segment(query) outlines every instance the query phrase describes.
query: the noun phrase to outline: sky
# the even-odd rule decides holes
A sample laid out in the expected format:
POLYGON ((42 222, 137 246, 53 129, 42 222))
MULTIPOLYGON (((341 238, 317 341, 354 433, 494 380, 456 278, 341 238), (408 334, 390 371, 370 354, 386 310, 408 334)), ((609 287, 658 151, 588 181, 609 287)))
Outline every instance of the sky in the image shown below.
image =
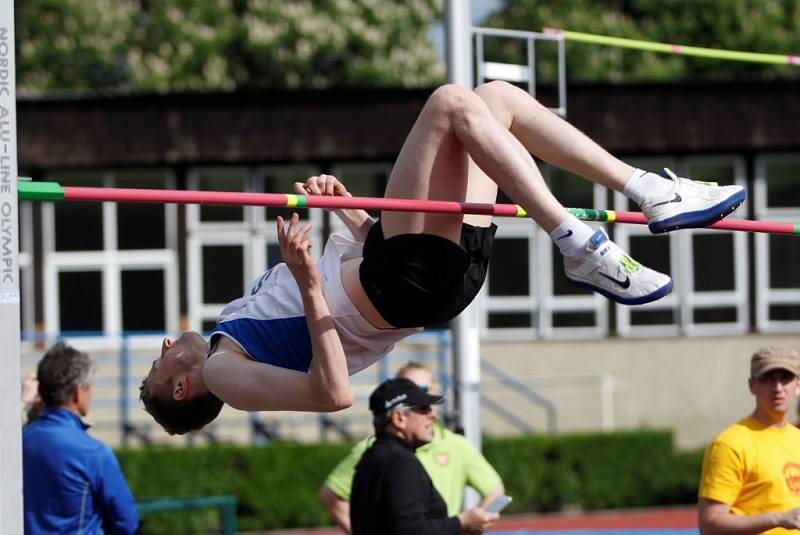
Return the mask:
MULTIPOLYGON (((470 2, 472 25, 479 25, 488 15, 502 7, 502 0, 469 0, 470 2)), ((430 38, 438 57, 444 60, 444 26, 440 21, 432 25, 429 31, 430 38)), ((464 1, 462 0, 451 0, 454 1, 464 1)))

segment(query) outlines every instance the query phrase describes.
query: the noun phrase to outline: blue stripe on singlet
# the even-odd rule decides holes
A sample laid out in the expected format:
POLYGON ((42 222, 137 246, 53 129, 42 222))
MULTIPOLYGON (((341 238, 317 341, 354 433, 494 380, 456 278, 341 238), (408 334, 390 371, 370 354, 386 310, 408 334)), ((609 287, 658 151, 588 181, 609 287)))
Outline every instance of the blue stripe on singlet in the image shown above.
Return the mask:
POLYGON ((287 318, 267 319, 242 318, 229 320, 217 324, 212 333, 212 345, 218 333, 224 332, 239 343, 254 360, 288 369, 307 372, 310 366, 312 357, 311 342, 305 316, 287 318))

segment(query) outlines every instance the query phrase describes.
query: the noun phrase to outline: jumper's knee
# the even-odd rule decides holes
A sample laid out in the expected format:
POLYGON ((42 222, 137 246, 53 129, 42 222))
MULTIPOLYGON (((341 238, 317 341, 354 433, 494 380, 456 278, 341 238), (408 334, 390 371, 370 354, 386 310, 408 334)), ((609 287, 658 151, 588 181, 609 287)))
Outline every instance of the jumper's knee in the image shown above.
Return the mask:
POLYGON ((471 90, 459 85, 450 84, 439 87, 430 97, 428 104, 432 109, 428 110, 435 115, 437 123, 457 131, 474 128, 490 117, 489 111, 482 99, 471 90))
POLYGON ((434 114, 452 123, 485 107, 478 96, 466 87, 453 84, 447 84, 436 89, 429 99, 428 104, 434 114))
POLYGON ((520 106, 522 101, 520 99, 524 97, 524 101, 527 106, 535 105, 535 99, 519 88, 505 81, 496 80, 482 84, 475 89, 475 93, 482 99, 497 119, 506 126, 510 126, 513 120, 514 110, 520 106))

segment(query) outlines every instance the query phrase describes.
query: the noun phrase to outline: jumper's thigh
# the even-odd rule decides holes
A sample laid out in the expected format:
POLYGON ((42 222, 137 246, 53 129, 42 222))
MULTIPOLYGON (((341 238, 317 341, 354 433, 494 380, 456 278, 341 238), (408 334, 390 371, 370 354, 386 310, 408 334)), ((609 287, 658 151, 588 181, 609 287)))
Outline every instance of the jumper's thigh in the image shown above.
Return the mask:
MULTIPOLYGON (((463 202, 466 198, 468 187, 468 155, 464 147, 455 134, 452 121, 460 106, 472 105, 472 98, 463 98, 469 90, 456 86, 443 86, 435 91, 428 100, 407 138, 391 173, 385 194, 386 198, 401 198, 425 200, 443 200, 463 202)), ((398 234, 417 233, 436 234, 459 244, 463 216, 459 214, 431 214, 412 212, 385 212, 381 214, 384 236, 388 238, 398 234)))

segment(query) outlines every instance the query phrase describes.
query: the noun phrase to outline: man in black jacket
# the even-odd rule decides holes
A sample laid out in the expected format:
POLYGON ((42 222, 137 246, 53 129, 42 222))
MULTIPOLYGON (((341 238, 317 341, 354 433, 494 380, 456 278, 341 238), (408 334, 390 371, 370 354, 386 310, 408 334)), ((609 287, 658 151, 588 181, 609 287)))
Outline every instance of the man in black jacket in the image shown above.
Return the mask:
POLYGON ((441 403, 442 397, 427 394, 408 378, 396 378, 383 382, 370 396, 369 405, 374 417, 376 440, 357 465, 352 490, 350 515, 353 535, 376 535, 409 534, 419 535, 476 534, 488 529, 499 515, 476 508, 465 511, 456 516, 448 517, 445 502, 436 490, 422 465, 413 454, 416 448, 431 441, 433 413, 430 405, 441 403))

